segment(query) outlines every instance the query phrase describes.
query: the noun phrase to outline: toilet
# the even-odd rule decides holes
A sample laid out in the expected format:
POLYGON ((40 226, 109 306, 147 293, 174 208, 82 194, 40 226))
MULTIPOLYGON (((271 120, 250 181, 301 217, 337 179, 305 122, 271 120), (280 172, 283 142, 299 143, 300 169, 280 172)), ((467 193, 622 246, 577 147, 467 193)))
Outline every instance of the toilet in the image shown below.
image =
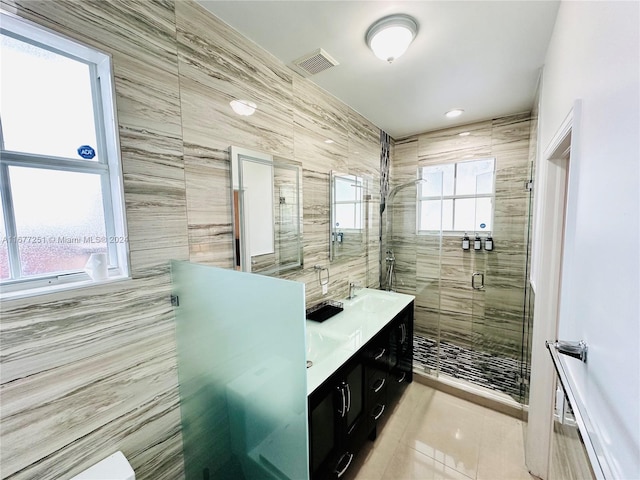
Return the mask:
POLYGON ((135 480, 135 474, 131 466, 122 452, 118 451, 72 478, 71 480, 135 480))

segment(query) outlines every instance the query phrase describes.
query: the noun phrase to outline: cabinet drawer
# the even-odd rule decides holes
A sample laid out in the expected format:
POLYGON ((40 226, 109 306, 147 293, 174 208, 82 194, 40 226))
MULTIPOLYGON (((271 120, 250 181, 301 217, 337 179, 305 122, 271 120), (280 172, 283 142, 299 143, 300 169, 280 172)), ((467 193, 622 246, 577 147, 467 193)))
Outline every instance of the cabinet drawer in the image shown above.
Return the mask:
POLYGON ((363 355, 364 360, 368 368, 369 377, 374 371, 387 371, 389 367, 389 353, 390 353, 388 345, 385 344, 368 346, 363 355))
POLYGON ((380 402, 375 403, 369 412, 370 418, 371 421, 376 422, 380 421, 385 416, 387 409, 386 401, 384 397, 382 397, 380 402))
POLYGON ((370 398, 374 398, 378 396, 382 392, 386 391, 386 385, 388 381, 388 375, 384 372, 379 371, 375 371, 368 380, 368 394, 370 398))

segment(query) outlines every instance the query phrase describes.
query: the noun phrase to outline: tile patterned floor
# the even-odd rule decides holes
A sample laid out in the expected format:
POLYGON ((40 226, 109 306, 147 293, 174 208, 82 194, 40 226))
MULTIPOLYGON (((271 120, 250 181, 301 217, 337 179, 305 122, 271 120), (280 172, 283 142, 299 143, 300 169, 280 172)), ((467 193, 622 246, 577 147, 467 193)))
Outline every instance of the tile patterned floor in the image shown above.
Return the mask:
POLYGON ((520 401, 521 389, 518 379, 522 376, 528 379, 528 373, 520 371, 524 367, 519 360, 464 348, 444 341, 440 341, 440 348, 438 348, 438 342, 414 333, 414 365, 419 368, 421 367, 434 370, 438 370, 438 354, 440 358, 440 371, 449 376, 467 381, 477 385, 504 393, 512 397, 515 401, 520 401))
POLYGON ((356 458, 353 465, 345 476, 346 480, 435 480, 439 479, 480 480, 532 480, 524 464, 523 425, 521 421, 425 386, 414 381, 407 389, 392 414, 387 417, 387 421, 375 442, 368 442, 356 458))

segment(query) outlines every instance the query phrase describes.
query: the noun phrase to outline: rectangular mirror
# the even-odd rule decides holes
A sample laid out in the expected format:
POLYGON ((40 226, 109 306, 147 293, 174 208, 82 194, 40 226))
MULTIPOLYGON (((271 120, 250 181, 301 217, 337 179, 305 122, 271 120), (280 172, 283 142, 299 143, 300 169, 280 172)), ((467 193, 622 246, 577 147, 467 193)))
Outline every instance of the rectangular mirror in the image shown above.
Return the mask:
POLYGON ((231 164, 232 206, 233 223, 235 268, 243 271, 272 275, 302 266, 302 236, 301 181, 301 168, 299 164, 264 153, 233 146, 230 148, 231 164))
POLYGON ((361 176, 350 174, 344 174, 332 171, 330 177, 330 260, 353 258, 364 254, 366 242, 366 224, 367 218, 366 205, 369 198, 368 191, 368 180, 361 176))

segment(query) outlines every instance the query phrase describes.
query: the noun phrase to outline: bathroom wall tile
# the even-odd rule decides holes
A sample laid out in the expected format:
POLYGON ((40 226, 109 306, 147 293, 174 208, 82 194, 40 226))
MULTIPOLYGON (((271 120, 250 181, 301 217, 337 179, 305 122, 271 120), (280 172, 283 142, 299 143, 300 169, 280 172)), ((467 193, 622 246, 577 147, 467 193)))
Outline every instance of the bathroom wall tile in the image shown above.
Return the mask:
POLYGON ((130 249, 134 251, 147 249, 152 244, 155 248, 162 247, 174 247, 186 244, 186 233, 187 229, 184 179, 178 180, 162 179, 151 175, 139 174, 124 174, 125 199, 130 249))
MULTIPOLYGON (((86 293, 68 292, 49 302, 36 304, 28 301, 3 302, 2 321, 3 366, 2 371, 2 455, 3 475, 15 472, 15 478, 58 478, 70 467, 77 473, 81 464, 97 462, 104 451, 121 449, 127 454, 122 437, 102 438, 103 430, 112 428, 125 416, 137 411, 142 404, 155 404, 161 394, 177 395, 177 385, 173 317, 169 299, 170 289, 167 265, 162 273, 152 274, 142 279, 120 282, 86 289, 86 293), (105 450, 92 446, 84 451, 80 458, 74 456, 72 445, 96 441, 104 443, 105 450), (58 458, 54 465, 39 459, 58 458)), ((161 410, 156 407, 157 436, 174 436, 179 429, 179 417, 168 421, 162 416, 172 408, 164 404, 161 410)), ((173 458, 173 471, 182 471, 181 445, 175 443, 176 450, 167 449, 166 454, 173 458)), ((161 476, 152 466, 141 462, 133 465, 142 476, 161 476)), ((138 437, 137 449, 151 448, 151 439, 138 437)))
POLYGON ((373 183, 371 193, 379 193, 380 159, 380 130, 355 111, 348 110, 348 173, 353 173, 365 175, 373 178, 373 183))
POLYGON ((420 164, 424 165, 459 161, 464 158, 479 158, 491 156, 492 130, 492 125, 490 121, 462 126, 425 133, 418 136, 418 156, 420 164), (462 137, 458 134, 469 130, 470 135, 462 137))
MULTIPOLYGON (((436 339, 439 337, 440 327, 440 316, 441 312, 439 307, 432 308, 426 307, 416 302, 415 310, 414 335, 419 335, 431 339, 436 339)), ((418 360, 417 345, 414 341, 414 361, 418 360)))
POLYGON ((184 138, 185 143, 215 149, 225 149, 232 145, 291 158, 293 154, 293 132, 291 127, 292 111, 287 109, 284 113, 272 109, 260 108, 252 116, 239 116, 231 109, 229 102, 235 98, 226 91, 220 91, 210 84, 203 84, 192 75, 190 70, 181 66, 189 60, 180 56, 181 71, 186 70, 185 75, 180 77, 184 138))
POLYGON ((328 262, 329 250, 329 172, 321 173, 311 170, 303 169, 303 178, 304 198, 303 202, 304 234, 304 258, 305 266, 311 266, 328 262))
POLYGON ((182 261, 189 261, 189 245, 185 244, 173 247, 163 247, 150 249, 130 251, 130 274, 133 279, 141 279, 169 273, 169 264, 167 259, 182 261))
MULTIPOLYGON (((408 171, 413 171, 414 173, 417 171, 418 153, 418 137, 410 137, 396 142, 395 143, 392 166, 394 179, 400 176, 400 172, 406 173, 408 171)), ((399 179, 398 183, 402 183, 399 179)))
POLYGON ((319 172, 328 173, 332 170, 340 172, 346 172, 348 168, 348 121, 346 117, 347 108, 325 92, 301 77, 296 76, 293 81, 294 101, 294 150, 295 158, 302 162, 305 168, 319 172), (328 139, 333 143, 325 143, 328 139))
POLYGON ((212 16, 202 7, 194 2, 176 2, 177 37, 180 66, 181 93, 183 104, 183 125, 223 142, 291 157, 293 153, 293 142, 291 125, 292 115, 292 72, 224 23, 212 16), (255 102, 259 107, 254 115, 247 117, 237 116, 228 105, 232 99, 243 99, 255 102))
POLYGON ((233 237, 231 217, 231 195, 220 192, 230 192, 230 169, 228 149, 214 149, 185 143, 185 175, 187 207, 189 244, 190 256, 191 261, 226 268, 233 267, 233 237))
MULTIPOLYGON (((149 337, 134 344, 95 354, 81 365, 74 363, 55 368, 15 381, 3 388, 3 438, 14 438, 10 453, 2 457, 3 474, 15 473, 24 464, 36 463, 43 456, 47 456, 73 442, 78 438, 93 434, 104 425, 118 420, 124 412, 134 411, 141 405, 152 402, 159 392, 169 392, 177 387, 175 351, 172 347, 173 328, 170 322, 164 322, 164 326, 148 329, 149 337), (163 368, 159 373, 155 366, 163 368), (60 430, 60 425, 65 425, 64 430, 60 430), (68 379, 64 384, 60 378, 68 379), (25 391, 30 394, 25 398, 25 391)), ((54 470, 45 474, 50 478, 58 478, 61 473, 54 470)))

